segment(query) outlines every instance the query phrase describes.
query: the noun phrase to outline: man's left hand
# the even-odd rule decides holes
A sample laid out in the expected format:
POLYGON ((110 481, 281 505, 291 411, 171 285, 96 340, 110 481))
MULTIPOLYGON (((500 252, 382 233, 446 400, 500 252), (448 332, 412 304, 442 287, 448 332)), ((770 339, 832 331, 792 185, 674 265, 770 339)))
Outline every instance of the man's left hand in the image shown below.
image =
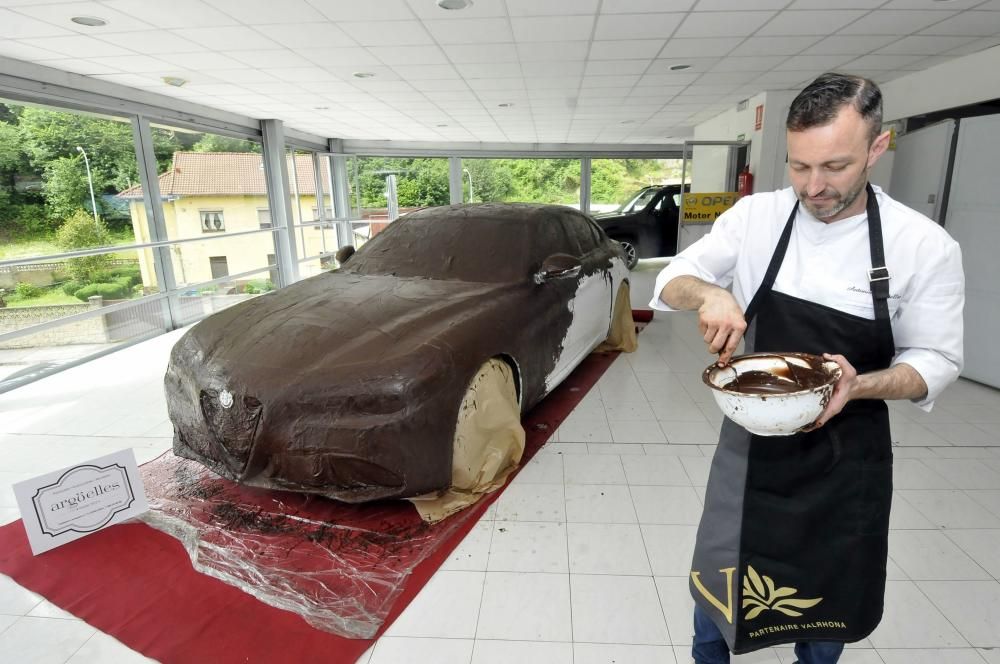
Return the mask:
POLYGON ((842 371, 842 375, 835 385, 834 390, 826 407, 813 424, 809 426, 807 430, 819 429, 840 412, 851 398, 851 392, 857 379, 858 375, 856 370, 843 355, 823 353, 823 358, 828 361, 834 361, 839 365, 842 371))

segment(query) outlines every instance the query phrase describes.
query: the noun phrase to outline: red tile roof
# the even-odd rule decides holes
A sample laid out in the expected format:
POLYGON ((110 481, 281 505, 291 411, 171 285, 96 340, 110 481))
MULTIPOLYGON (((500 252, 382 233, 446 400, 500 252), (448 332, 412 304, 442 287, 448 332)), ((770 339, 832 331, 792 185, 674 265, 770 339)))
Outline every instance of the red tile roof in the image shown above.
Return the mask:
MULTIPOLYGON (((174 152, 171 169, 159 176, 160 196, 266 196, 266 185, 261 153, 200 152, 174 152)), ((287 160, 290 187, 294 193, 294 178, 297 173, 298 194, 315 195, 315 185, 312 155, 295 155, 295 171, 293 175, 291 158, 287 160)), ((141 199, 143 195, 141 184, 117 194, 120 198, 141 199)), ((321 166, 323 182, 327 183, 327 167, 324 159, 321 166)))

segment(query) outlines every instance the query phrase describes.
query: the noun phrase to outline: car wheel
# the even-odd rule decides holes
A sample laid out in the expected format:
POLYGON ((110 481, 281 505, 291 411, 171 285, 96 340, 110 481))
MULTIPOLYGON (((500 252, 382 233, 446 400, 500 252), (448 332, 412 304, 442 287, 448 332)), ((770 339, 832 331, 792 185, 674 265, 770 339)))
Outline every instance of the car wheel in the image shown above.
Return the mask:
POLYGON ((631 270, 635 268, 638 262, 638 257, 636 248, 630 241, 624 240, 619 241, 625 254, 626 264, 627 268, 631 270))
POLYGON ((620 287, 614 304, 608 337, 598 348, 599 351, 613 351, 634 352, 637 348, 637 339, 631 306, 630 289, 628 282, 623 282, 620 287))
POLYGON ((482 365, 470 383, 460 406, 454 441, 452 468, 452 488, 461 492, 486 493, 502 486, 510 472, 516 468, 524 451, 525 433, 521 424, 515 377, 511 365, 494 357, 482 365))

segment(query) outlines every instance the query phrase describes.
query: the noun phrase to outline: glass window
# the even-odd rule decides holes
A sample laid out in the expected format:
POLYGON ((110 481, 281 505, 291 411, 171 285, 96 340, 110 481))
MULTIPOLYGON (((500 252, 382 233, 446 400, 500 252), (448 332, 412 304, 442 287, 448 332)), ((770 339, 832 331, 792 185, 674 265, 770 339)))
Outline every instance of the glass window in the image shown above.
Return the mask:
POLYGON ((257 212, 258 224, 261 229, 269 229, 273 227, 270 210, 265 208, 258 208, 257 212))
MULTIPOLYGON (((275 289, 276 283, 270 270, 263 270, 253 273, 235 274, 228 280, 219 283, 191 285, 181 290, 174 298, 179 319, 178 324, 183 325, 196 321, 206 316, 275 289)), ((256 262, 263 260, 261 256, 256 262)))
POLYGON ((203 233, 212 232, 221 232, 225 231, 224 215, 222 210, 200 210, 199 214, 201 222, 201 228, 203 233))
POLYGON ((519 202, 561 204, 578 208, 580 197, 580 161, 576 159, 553 159, 525 158, 521 159, 462 159, 464 200, 475 202, 519 202))
POLYGON ((680 182, 682 167, 682 161, 678 159, 591 159, 591 189, 590 212, 596 215, 607 213, 624 214, 641 210, 654 198, 660 186, 680 182))

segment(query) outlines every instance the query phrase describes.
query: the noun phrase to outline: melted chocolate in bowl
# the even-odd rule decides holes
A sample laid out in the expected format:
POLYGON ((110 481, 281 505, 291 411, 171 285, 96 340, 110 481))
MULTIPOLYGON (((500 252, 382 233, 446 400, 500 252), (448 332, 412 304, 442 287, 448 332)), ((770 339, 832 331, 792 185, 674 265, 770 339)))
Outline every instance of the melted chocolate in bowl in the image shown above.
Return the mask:
POLYGON ((721 387, 725 390, 745 394, 768 395, 787 394, 815 388, 828 383, 830 379, 830 373, 823 368, 821 364, 817 366, 811 362, 808 368, 791 361, 787 361, 768 371, 756 369, 740 373, 721 387))

